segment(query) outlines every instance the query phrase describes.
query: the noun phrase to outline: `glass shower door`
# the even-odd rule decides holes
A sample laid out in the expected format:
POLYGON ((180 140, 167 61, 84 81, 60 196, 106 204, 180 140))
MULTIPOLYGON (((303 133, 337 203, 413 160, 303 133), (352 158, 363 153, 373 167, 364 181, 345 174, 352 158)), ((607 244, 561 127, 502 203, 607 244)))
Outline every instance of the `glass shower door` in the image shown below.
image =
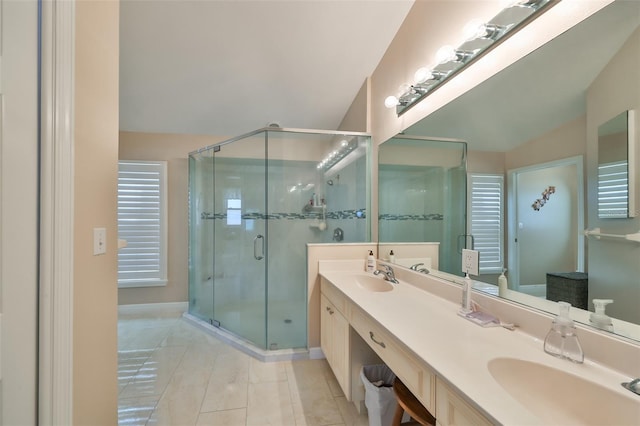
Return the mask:
POLYGON ((214 274, 213 313, 213 324, 221 327, 251 342, 258 347, 266 348, 266 192, 266 147, 264 134, 260 134, 224 145, 214 155, 215 238, 213 254, 214 274))
POLYGON ((189 155, 189 183, 190 187, 189 196, 190 229, 189 262, 189 313, 207 322, 213 320, 213 266, 214 217, 213 180, 213 158, 209 150, 189 155))

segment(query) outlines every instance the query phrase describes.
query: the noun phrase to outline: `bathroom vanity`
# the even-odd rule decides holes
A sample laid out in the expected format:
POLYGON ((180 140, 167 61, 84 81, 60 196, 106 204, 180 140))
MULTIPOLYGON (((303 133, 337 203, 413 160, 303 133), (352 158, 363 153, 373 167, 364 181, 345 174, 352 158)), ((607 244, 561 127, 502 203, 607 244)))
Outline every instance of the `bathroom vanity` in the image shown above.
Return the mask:
MULTIPOLYGON (((321 261, 321 346, 335 375, 347 398, 361 410, 365 392, 359 376, 362 365, 380 362, 387 364, 429 411, 436 417, 438 425, 467 424, 481 425, 500 424, 640 424, 640 397, 622 388, 619 383, 631 379, 612 369, 588 360, 583 364, 576 364, 544 354, 541 339, 519 330, 511 331, 501 327, 484 328, 458 316, 460 287, 436 278, 406 270, 400 271, 399 284, 392 284, 380 277, 363 271, 363 261, 321 261)), ((482 302, 481 297, 474 292, 474 298, 482 302)))

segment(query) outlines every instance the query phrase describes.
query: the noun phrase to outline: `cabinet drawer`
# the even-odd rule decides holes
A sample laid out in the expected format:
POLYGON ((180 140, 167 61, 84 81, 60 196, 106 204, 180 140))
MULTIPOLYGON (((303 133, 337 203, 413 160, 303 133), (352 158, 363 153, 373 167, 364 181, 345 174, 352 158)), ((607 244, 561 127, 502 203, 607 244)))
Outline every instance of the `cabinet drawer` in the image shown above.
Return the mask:
POLYGON ((421 366, 417 359, 407 353, 396 339, 361 310, 354 307, 352 309, 351 325, 358 333, 393 371, 432 414, 435 407, 435 375, 421 366))
POLYGON ((346 296, 340 291, 332 284, 325 279, 326 278, 321 277, 321 291, 333 305, 337 308, 339 312, 348 317, 346 312, 348 304, 347 303, 346 296))

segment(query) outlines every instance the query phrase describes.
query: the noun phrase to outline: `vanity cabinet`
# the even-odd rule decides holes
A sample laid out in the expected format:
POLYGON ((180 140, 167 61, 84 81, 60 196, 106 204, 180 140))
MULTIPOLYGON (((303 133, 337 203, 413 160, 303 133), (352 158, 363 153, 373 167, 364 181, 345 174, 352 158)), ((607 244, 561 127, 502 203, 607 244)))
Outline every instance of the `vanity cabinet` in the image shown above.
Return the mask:
POLYGON ((345 395, 351 395, 350 388, 349 355, 350 346, 349 343, 349 322, 331 301, 323 294, 321 294, 321 347, 328 362, 333 371, 335 376, 345 395))
POLYGON ((492 425, 490 421, 468 403, 455 391, 436 375, 433 370, 381 324, 349 299, 330 282, 322 277, 321 282, 321 347, 337 380, 348 399, 354 402, 359 411, 363 408, 364 388, 361 384, 359 375, 362 365, 384 362, 391 369, 436 419, 439 426, 460 425, 492 425))
POLYGON ((480 413, 466 402, 441 379, 437 377, 436 382, 437 405, 436 406, 436 422, 437 426, 467 425, 490 426, 493 424, 480 413))

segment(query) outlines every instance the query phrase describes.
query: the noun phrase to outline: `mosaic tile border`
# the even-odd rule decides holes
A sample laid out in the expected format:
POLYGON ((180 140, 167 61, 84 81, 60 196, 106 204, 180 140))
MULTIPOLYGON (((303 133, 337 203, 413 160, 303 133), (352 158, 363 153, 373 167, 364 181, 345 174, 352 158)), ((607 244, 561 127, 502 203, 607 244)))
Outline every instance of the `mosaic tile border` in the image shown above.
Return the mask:
POLYGON ((389 221, 403 221, 414 220, 421 221, 436 220, 440 221, 444 220, 444 216, 441 214, 433 214, 411 215, 399 215, 387 214, 379 215, 378 219, 382 221, 384 220, 389 221))
MULTIPOLYGON (((267 214, 261 213, 246 213, 241 216, 243 220, 294 220, 317 219, 322 219, 322 213, 318 212, 307 212, 305 213, 271 213, 267 214)), ((357 209, 355 210, 346 210, 331 212, 327 212, 325 216, 326 220, 362 219, 366 219, 366 209, 357 209)), ((204 212, 200 215, 202 219, 223 220, 227 220, 227 213, 212 213, 204 212)))

